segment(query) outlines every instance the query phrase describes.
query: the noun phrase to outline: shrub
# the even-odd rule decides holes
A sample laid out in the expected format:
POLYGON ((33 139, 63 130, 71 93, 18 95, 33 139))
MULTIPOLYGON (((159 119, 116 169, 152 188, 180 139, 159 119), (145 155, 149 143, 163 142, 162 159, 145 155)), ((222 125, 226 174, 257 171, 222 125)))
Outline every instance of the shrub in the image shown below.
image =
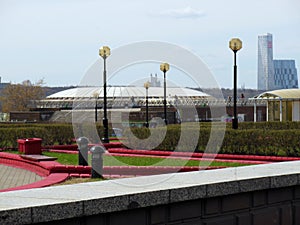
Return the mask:
MULTIPOLYGON (((248 122, 239 123, 239 129, 233 130, 230 123, 226 123, 226 130, 222 145, 207 149, 207 145, 211 134, 211 123, 187 123, 179 125, 168 125, 166 135, 163 140, 155 149, 175 151, 183 151, 216 152, 234 154, 274 155, 300 156, 300 122, 262 122, 258 123, 248 122), (186 140, 181 142, 180 146, 178 147, 182 130, 191 133, 199 132, 199 126, 200 130, 199 137, 196 136, 197 140, 190 140, 194 135, 186 140), (196 142, 196 147, 193 149, 190 148, 190 142, 196 142)), ((0 133, 0 148, 13 147, 17 148, 17 139, 37 137, 43 139, 43 145, 64 144, 69 144, 73 142, 74 136, 73 129, 77 129, 78 133, 88 136, 91 142, 96 143, 103 134, 103 127, 98 124, 94 127, 97 131, 90 129, 90 125, 54 124, 1 124, 0 133)), ((124 137, 128 137, 127 142, 135 145, 139 149, 150 149, 151 143, 139 141, 128 134, 131 132, 139 139, 147 139, 150 135, 150 130, 147 128, 132 127, 124 130, 124 137)), ((219 123, 214 123, 214 132, 212 141, 220 135, 225 124, 219 123)), ((156 127, 155 131, 159 136, 165 128, 161 127, 156 127)), ((110 127, 109 134, 113 133, 110 127)))
MULTIPOLYGON (((216 146, 217 149, 205 149, 209 140, 211 130, 209 126, 200 129, 200 134, 198 140, 196 149, 189 149, 190 144, 189 142, 180 144, 180 149, 177 149, 178 143, 181 133, 180 125, 174 125, 168 126, 167 133, 162 143, 154 149, 165 150, 191 151, 208 152, 217 152, 231 154, 241 154, 264 155, 273 155, 300 156, 300 131, 297 127, 299 123, 286 123, 284 126, 277 123, 264 123, 268 129, 262 129, 263 124, 257 125, 261 128, 254 129, 256 123, 247 123, 251 129, 248 129, 246 125, 241 129, 235 130, 227 127, 223 141, 221 146, 216 146), (293 129, 287 129, 281 130, 280 128, 288 128, 293 127, 293 129)), ((142 139, 148 137, 149 133, 147 132, 148 128, 130 128, 137 138, 142 139)), ((183 128, 192 133, 198 132, 199 127, 194 125, 183 128)), ((128 136, 128 143, 135 141, 128 136)), ((128 130, 123 133, 127 138, 128 130)), ((157 132, 163 128, 156 128, 157 132)), ((213 134, 211 138, 217 138, 213 134)))

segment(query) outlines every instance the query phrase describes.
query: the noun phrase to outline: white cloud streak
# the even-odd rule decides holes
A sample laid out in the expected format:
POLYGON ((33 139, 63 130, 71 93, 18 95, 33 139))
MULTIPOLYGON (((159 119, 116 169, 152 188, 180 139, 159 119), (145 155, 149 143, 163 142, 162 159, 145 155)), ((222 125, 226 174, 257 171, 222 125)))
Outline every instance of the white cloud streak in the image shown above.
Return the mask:
POLYGON ((188 6, 187 7, 179 9, 170 9, 162 11, 160 13, 161 16, 165 16, 179 19, 190 18, 194 19, 206 16, 204 12, 200 10, 194 9, 192 7, 188 6))

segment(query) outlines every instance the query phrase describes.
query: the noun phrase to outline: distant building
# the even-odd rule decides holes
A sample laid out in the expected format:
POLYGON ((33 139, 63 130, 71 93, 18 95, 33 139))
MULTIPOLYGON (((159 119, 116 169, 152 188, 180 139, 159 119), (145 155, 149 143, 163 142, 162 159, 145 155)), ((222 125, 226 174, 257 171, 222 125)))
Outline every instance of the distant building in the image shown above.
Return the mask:
POLYGON ((2 79, 0 75, 0 93, 1 91, 1 90, 5 88, 7 86, 11 84, 9 83, 2 83, 2 79))
POLYGON ((155 78, 151 73, 150 78, 150 86, 153 87, 161 87, 161 82, 158 80, 157 75, 158 74, 155 74, 155 78))
POLYGON ((295 60, 273 60, 273 41, 272 34, 268 33, 265 35, 258 35, 258 61, 257 86, 258 90, 263 90, 268 91, 278 89, 283 89, 298 88, 298 81, 297 70, 295 64, 295 60))
POLYGON ((274 80, 274 74, 273 53, 273 47, 272 34, 267 33, 269 34, 263 35, 259 35, 258 38, 258 69, 257 80, 258 90, 271 90, 275 89, 274 80))
POLYGON ((274 73, 275 85, 276 89, 285 89, 298 88, 298 79, 297 70, 295 64, 295 60, 274 60, 274 73))

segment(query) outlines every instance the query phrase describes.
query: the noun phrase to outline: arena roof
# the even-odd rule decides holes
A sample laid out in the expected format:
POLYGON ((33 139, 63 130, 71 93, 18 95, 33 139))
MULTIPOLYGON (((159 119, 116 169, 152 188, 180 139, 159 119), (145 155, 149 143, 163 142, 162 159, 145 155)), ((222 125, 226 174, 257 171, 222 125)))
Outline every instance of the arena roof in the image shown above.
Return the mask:
MULTIPOLYGON (((54 99, 65 99, 88 98, 94 98, 97 96, 101 99, 103 96, 103 87, 79 87, 65 90, 51 95, 47 97, 47 100, 54 99)), ((144 98, 146 92, 144 87, 128 86, 107 86, 107 98, 129 98, 133 97, 144 98)), ((211 96, 200 91, 195 90, 187 88, 172 87, 168 87, 165 94, 169 97, 190 97, 207 98, 211 96)), ((157 97, 160 98, 164 96, 164 87, 150 87, 148 90, 148 94, 149 98, 153 98, 157 97)))

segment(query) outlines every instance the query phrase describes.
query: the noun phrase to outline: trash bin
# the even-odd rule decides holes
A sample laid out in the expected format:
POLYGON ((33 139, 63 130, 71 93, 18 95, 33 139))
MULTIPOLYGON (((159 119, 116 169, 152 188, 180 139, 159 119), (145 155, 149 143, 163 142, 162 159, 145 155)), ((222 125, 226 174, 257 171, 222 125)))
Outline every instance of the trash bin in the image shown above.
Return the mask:
POLYGON ((18 144, 18 148, 19 152, 29 155, 32 154, 41 154, 41 145, 42 139, 38 138, 25 138, 23 139, 19 139, 17 140, 18 144))

